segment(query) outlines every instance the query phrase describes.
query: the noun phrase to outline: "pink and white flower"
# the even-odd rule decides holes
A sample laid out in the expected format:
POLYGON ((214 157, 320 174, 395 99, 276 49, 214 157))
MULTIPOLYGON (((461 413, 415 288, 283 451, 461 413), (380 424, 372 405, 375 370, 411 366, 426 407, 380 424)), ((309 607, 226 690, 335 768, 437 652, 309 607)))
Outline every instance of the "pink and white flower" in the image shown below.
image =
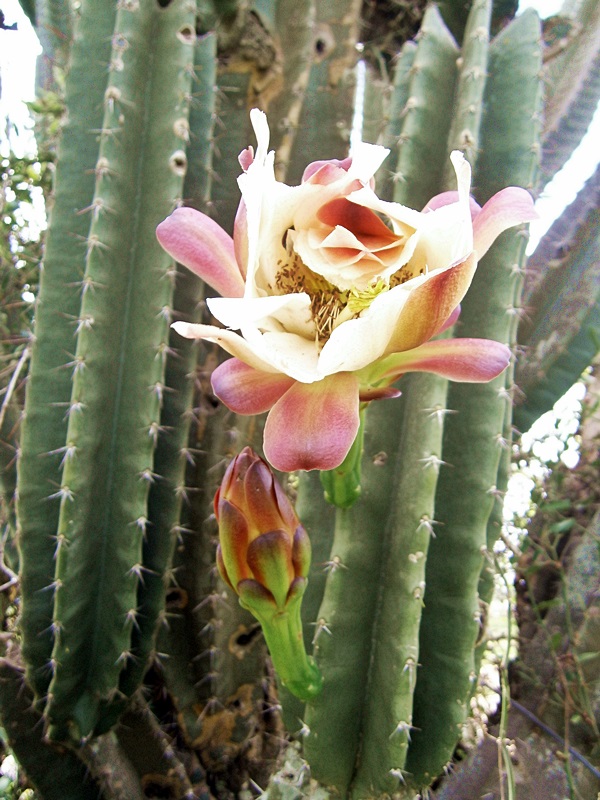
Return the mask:
POLYGON ((257 139, 257 152, 248 147, 239 157, 244 171, 238 180, 242 196, 232 238, 207 216, 190 208, 180 208, 158 226, 157 235, 163 247, 223 296, 207 299, 210 312, 225 328, 176 322, 173 327, 183 336, 216 342, 233 356, 213 372, 213 391, 231 409, 244 415, 269 411, 264 434, 264 453, 273 466, 282 470, 335 468, 343 461, 358 431, 360 402, 399 394, 389 385, 405 372, 427 370, 457 381, 486 382, 505 370, 511 353, 503 343, 478 339, 430 339, 455 321, 460 303, 469 287, 479 260, 502 231, 536 217, 531 196, 523 189, 510 187, 496 194, 482 209, 470 198, 470 166, 459 151, 451 154, 459 191, 436 196, 421 212, 376 197, 372 177, 388 153, 384 147, 362 143, 350 159, 310 163, 299 186, 292 187, 274 179, 274 153, 268 151, 269 131, 266 116, 255 108, 250 115, 257 139))

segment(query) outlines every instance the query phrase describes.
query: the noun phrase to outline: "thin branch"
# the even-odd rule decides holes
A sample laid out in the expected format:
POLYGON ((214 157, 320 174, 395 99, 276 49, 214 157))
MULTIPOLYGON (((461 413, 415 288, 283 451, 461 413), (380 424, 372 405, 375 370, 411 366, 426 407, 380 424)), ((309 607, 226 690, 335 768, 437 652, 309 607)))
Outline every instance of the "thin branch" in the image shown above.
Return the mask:
POLYGON ((23 351, 16 366, 6 390, 6 392, 0 411, 0 430, 2 427, 7 408, 18 381, 19 376, 23 367, 29 356, 30 351, 29 346, 26 346, 23 351))

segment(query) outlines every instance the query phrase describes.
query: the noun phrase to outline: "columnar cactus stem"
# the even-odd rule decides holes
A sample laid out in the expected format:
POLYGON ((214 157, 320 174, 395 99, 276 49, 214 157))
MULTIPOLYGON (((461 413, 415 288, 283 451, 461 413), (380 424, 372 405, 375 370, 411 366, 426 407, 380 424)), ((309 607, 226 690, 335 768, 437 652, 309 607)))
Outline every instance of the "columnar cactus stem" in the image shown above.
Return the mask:
POLYGON ((67 68, 73 35, 74 15, 72 5, 68 0, 36 0, 35 9, 35 26, 43 51, 38 60, 36 80, 38 93, 47 90, 56 90, 60 80, 57 70, 63 71, 67 68))
POLYGON ((360 10, 360 0, 330 0, 326 2, 316 3, 316 17, 315 36, 313 40, 313 63, 300 117, 287 175, 287 182, 293 185, 299 183, 305 167, 310 161, 325 158, 343 158, 349 146, 355 94, 354 65, 356 58, 355 44, 357 39, 360 10))
POLYGON ((447 160, 446 144, 452 113, 458 50, 435 5, 428 8, 423 20, 418 46, 410 72, 410 79, 408 95, 403 112, 404 121, 399 140, 398 159, 395 172, 394 201, 409 205, 414 208, 422 208, 440 189, 447 160))
MULTIPOLYGON (((460 149, 473 166, 477 159, 480 123, 483 110, 483 99, 487 76, 490 22, 492 9, 492 0, 475 0, 469 14, 464 34, 452 121, 448 141, 448 150, 460 149)), ((451 163, 447 160, 443 182, 445 187, 451 187, 454 177, 450 169, 451 163)))
POLYGON ((295 140, 314 55, 316 2, 312 0, 279 0, 276 5, 276 30, 282 53, 286 53, 282 64, 283 73, 283 85, 277 95, 269 105, 269 116, 278 123, 273 131, 273 147, 277 154, 276 170, 278 179, 285 181, 292 147, 295 140))
POLYGON ((315 622, 314 635, 314 656, 324 676, 323 693, 307 706, 304 720, 310 732, 305 739, 305 752, 315 775, 323 784, 336 786, 343 796, 352 781, 361 736, 365 689, 371 656, 372 630, 377 598, 369 587, 378 586, 382 561, 383 534, 394 489, 395 470, 392 455, 397 448, 399 435, 397 415, 401 414, 401 408, 392 402, 374 403, 367 409, 365 427, 365 462, 363 466, 361 500, 349 509, 337 509, 333 545, 325 568, 328 574, 324 597, 315 622), (357 536, 356 531, 367 531, 369 536, 357 536))
MULTIPOLYGON (((481 627, 478 588, 487 545, 487 523, 495 501, 498 468, 504 446, 505 418, 509 401, 502 376, 488 384, 479 386, 451 385, 447 406, 455 412, 447 420, 444 433, 443 460, 449 464, 441 471, 436 498, 436 518, 440 520, 442 533, 431 545, 427 563, 425 605, 420 638, 420 667, 415 695, 414 734, 406 765, 416 786, 428 785, 450 759, 467 712, 467 705, 475 677, 474 647, 481 627)), ((539 151, 537 114, 540 95, 539 21, 534 12, 523 14, 499 35, 491 47, 487 95, 491 100, 481 133, 482 153, 475 178, 482 202, 487 199, 499 184, 529 185, 533 179, 539 151), (491 163, 503 165, 501 178, 495 168, 493 183, 484 183, 491 163), (502 164, 502 150, 510 140, 510 163, 502 164), (512 71, 502 68, 510 60, 512 71)), ((460 315, 461 334, 484 336, 508 342, 514 327, 515 289, 526 241, 518 231, 505 233, 481 263, 460 315)))
POLYGON ((17 470, 16 466, 20 431, 20 409, 12 397, 1 410, 0 435, 0 495, 2 499, 3 521, 4 529, 2 533, 3 553, 6 564, 13 570, 17 571, 19 567, 19 556, 16 540, 17 531, 16 500, 17 470))
POLYGON ((35 319, 35 332, 28 381, 18 474, 18 508, 21 569, 23 657, 27 666, 27 677, 39 699, 45 697, 52 672, 54 582, 56 539, 60 501, 61 463, 64 456, 71 387, 72 354, 75 346, 73 321, 79 317, 85 256, 98 155, 98 130, 102 128, 103 102, 115 15, 114 3, 84 0, 75 34, 70 68, 65 87, 67 114, 59 146, 54 195, 35 319))
POLYGON ((378 172, 376 178, 377 192, 384 200, 393 200, 396 180, 403 180, 401 175, 394 173, 394 167, 398 160, 399 151, 403 145, 401 134, 405 108, 409 97, 412 70, 417 50, 417 46, 413 41, 405 43, 399 54, 395 70, 393 88, 390 102, 388 122, 382 136, 382 144, 391 150, 390 154, 378 172))
POLYGON ((87 768, 76 754, 45 741, 42 715, 35 708, 31 688, 25 683, 23 670, 7 659, 1 658, 0 663, 0 717, 7 742, 37 789, 49 800, 101 800, 101 791, 90 776, 87 768))
MULTIPOLYGON (((148 504, 148 527, 143 545, 143 563, 147 573, 138 586, 138 621, 132 632, 132 647, 133 657, 120 677, 120 690, 129 697, 140 684, 155 647, 157 623, 165 621, 165 593, 171 574, 174 546, 179 534, 182 504, 185 494, 186 469, 190 462, 189 440, 192 417, 190 410, 193 404, 195 370, 198 354, 193 342, 183 339, 171 331, 165 371, 165 391, 153 467, 158 478, 150 485, 148 504)), ((190 143, 187 150, 188 168, 182 193, 198 207, 205 205, 210 183, 210 170, 212 155, 212 121, 215 106, 216 36, 208 35, 198 39, 195 44, 194 79, 191 85, 192 99, 190 106, 190 143)), ((204 288, 188 271, 179 267, 176 274, 173 305, 178 318, 199 321, 199 310, 204 288)))
POLYGON ((152 460, 164 387, 164 367, 172 300, 169 261, 154 238, 154 228, 180 197, 185 166, 184 146, 188 136, 188 109, 195 38, 195 3, 178 0, 164 9, 151 3, 118 7, 103 125, 85 279, 86 290, 77 323, 78 337, 61 491, 54 626, 58 632, 53 653, 56 666, 47 711, 51 738, 77 740, 90 734, 100 720, 103 705, 110 701, 118 687, 118 676, 131 654, 131 633, 136 624, 138 581, 143 580, 142 545, 147 519, 147 494, 154 477, 152 460), (94 580, 80 578, 93 567, 94 580))
POLYGON ((425 568, 429 543, 436 525, 434 502, 436 484, 441 466, 442 434, 446 409, 447 381, 436 376, 419 374, 404 378, 402 436, 395 457, 396 477, 381 559, 377 611, 372 632, 372 659, 365 695, 362 730, 363 745, 352 787, 352 796, 358 800, 370 794, 394 793, 404 781, 404 769, 413 729, 413 693, 418 674, 419 654, 419 631, 425 591, 425 568))

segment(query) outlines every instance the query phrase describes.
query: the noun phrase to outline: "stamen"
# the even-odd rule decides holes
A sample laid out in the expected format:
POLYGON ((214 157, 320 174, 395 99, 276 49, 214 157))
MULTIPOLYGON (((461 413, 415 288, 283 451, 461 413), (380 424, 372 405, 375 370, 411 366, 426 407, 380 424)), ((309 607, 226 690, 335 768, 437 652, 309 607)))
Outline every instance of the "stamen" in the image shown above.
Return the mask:
POLYGON ((301 260, 297 254, 291 252, 290 261, 280 266, 275 278, 276 287, 284 294, 304 292, 309 295, 311 302, 311 310, 317 333, 317 340, 321 345, 325 343, 334 329, 336 319, 346 306, 349 294, 340 290, 321 276, 311 271, 301 260))

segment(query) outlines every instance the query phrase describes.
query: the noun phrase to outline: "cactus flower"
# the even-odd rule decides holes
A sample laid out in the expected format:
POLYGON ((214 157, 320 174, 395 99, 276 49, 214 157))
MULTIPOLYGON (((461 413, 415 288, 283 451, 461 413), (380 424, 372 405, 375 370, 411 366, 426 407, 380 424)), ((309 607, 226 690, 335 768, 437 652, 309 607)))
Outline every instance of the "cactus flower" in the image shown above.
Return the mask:
POLYGON ((307 656, 304 648, 300 612, 301 601, 307 582, 311 551, 309 539, 290 502, 265 462, 247 446, 230 464, 214 499, 214 508, 219 527, 219 543, 217 549, 217 565, 222 578, 238 596, 241 605, 252 613, 260 622, 277 672, 283 684, 301 699, 309 700, 321 690, 321 678, 317 668, 307 656))
POLYGON ((497 193, 481 209, 470 197, 470 166, 459 151, 451 154, 458 189, 433 198, 422 212, 377 198, 372 177, 388 153, 384 147, 362 143, 350 159, 314 162, 306 168, 301 185, 292 187, 274 179, 274 153, 268 151, 269 131, 266 116, 255 108, 250 115, 257 139, 256 155, 250 147, 239 155, 243 173, 238 179, 242 195, 232 239, 208 216, 189 208, 179 208, 158 226, 157 235, 164 248, 224 296, 207 299, 209 310, 225 328, 176 322, 173 327, 183 336, 216 342, 234 357, 216 368, 211 379, 215 394, 231 409, 244 415, 269 411, 264 433, 264 453, 277 469, 334 469, 345 459, 358 433, 360 404, 379 398, 398 395, 390 385, 406 371, 435 372, 456 381, 486 382, 505 370, 511 353, 503 343, 479 339, 431 339, 454 322, 479 260, 501 231, 536 217, 530 194, 514 186, 497 193))

